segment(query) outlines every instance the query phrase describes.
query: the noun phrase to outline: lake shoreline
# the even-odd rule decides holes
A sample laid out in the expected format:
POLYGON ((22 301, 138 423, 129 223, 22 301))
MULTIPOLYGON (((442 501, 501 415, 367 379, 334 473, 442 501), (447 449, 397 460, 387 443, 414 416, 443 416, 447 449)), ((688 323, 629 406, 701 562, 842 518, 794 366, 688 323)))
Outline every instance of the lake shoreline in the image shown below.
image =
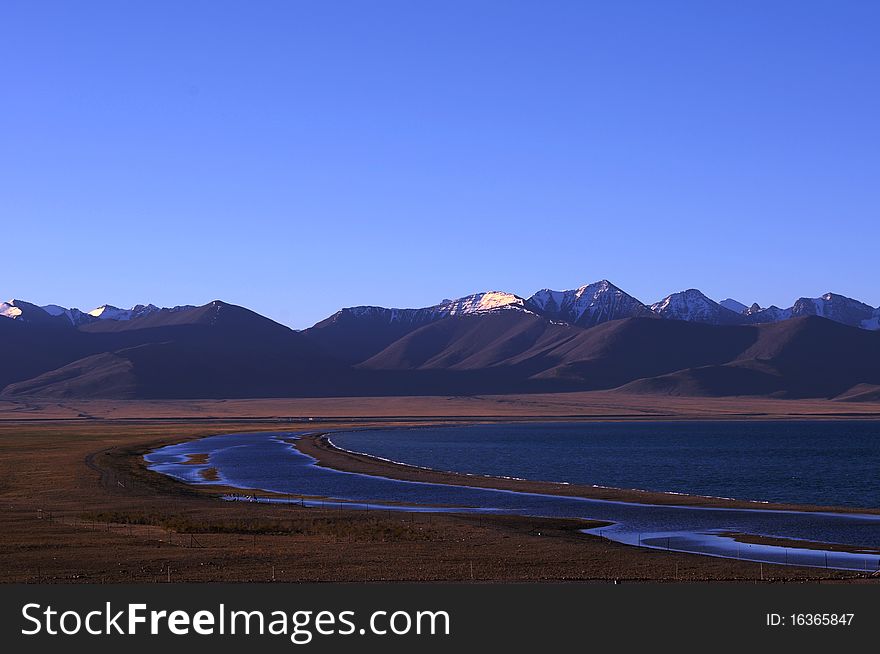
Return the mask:
POLYGON ((787 511, 853 514, 880 514, 880 509, 763 502, 665 492, 506 478, 435 470, 387 460, 367 454, 346 450, 334 445, 328 431, 291 437, 288 442, 300 452, 314 459, 319 466, 346 472, 376 476, 399 480, 559 496, 663 506, 678 506, 776 511, 787 511))
MULTIPOLYGON (((284 561, 277 569, 277 582, 462 583, 792 583, 875 584, 880 581, 852 571, 776 565, 633 547, 581 532, 586 525, 580 520, 502 515, 486 515, 309 508, 293 505, 222 501, 219 484, 188 484, 147 469, 142 456, 154 449, 230 432, 317 431, 276 420, 272 425, 224 421, 164 421, 122 425, 117 421, 92 420, 74 424, 0 425, 0 455, 7 483, 0 526, 8 541, 22 546, 7 548, 0 583, 153 583, 166 580, 169 563, 175 583, 234 583, 271 581, 269 561, 284 561), (201 547, 190 547, 192 532, 201 547), (35 497, 43 515, 35 516, 35 497)), ((346 429, 351 424, 335 422, 320 429, 346 429)))

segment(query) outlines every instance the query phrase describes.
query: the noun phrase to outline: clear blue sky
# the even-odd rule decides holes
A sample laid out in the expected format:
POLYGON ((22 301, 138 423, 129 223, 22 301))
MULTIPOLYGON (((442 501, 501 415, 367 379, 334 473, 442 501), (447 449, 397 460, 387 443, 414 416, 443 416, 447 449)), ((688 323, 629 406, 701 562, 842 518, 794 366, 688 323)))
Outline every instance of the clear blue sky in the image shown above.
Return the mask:
POLYGON ((528 295, 542 287, 564 289, 606 277, 647 303, 693 285, 714 297, 787 306, 797 297, 833 290, 880 305, 880 3, 873 1, 533 1, 211 2, 7 0, 0 5, 0 223, 3 252, 0 295, 69 306, 201 303, 217 298, 246 305, 294 327, 304 327, 347 305, 420 306, 481 290, 498 289, 528 295))

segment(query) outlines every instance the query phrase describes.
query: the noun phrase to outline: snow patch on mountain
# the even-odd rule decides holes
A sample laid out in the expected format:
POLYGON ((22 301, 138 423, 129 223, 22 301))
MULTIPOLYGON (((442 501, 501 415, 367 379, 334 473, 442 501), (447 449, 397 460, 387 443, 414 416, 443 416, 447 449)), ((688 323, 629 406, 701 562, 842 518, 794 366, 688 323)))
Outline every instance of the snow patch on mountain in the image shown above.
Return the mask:
POLYGON ((801 298, 797 300, 791 309, 792 317, 808 315, 814 315, 852 326, 860 327, 867 321, 869 325, 875 316, 875 309, 866 304, 845 296, 833 293, 827 293, 817 298, 801 298))
POLYGON ((528 299, 528 303, 543 312, 554 313, 560 313, 562 310, 562 306, 569 294, 576 293, 578 291, 556 291, 549 289, 541 289, 528 299))
POLYGON ((863 329, 875 331, 880 330, 880 306, 874 312, 872 316, 862 321, 860 325, 863 329))
POLYGON ((171 308, 160 308, 152 304, 139 304, 129 309, 120 309, 112 305, 106 304, 88 312, 84 312, 76 308, 68 308, 55 304, 40 306, 19 300, 11 300, 7 302, 0 303, 0 316, 20 320, 24 322, 38 322, 57 325, 64 325, 68 323, 74 327, 100 320, 114 320, 127 321, 150 315, 157 312, 174 312, 194 308, 193 305, 182 305, 171 308))
POLYGON ((131 319, 134 311, 130 309, 121 309, 109 304, 106 304, 86 312, 91 316, 103 320, 121 320, 126 321, 131 319))
POLYGON ((671 294, 662 300, 651 305, 650 309, 662 317, 688 321, 709 322, 715 317, 720 306, 695 288, 671 294))
POLYGON ((606 280, 601 280, 594 283, 585 285, 573 290, 559 291, 544 289, 537 292, 527 301, 526 306, 549 318, 587 327, 612 320, 649 314, 647 307, 642 303, 606 280))
POLYGON ((524 309, 525 300, 513 294, 497 291, 491 291, 471 295, 434 307, 435 312, 447 316, 475 314, 489 312, 501 309, 511 309, 520 310, 524 309))
POLYGON ((784 320, 791 318, 791 309, 782 309, 774 305, 764 308, 760 307, 757 303, 755 303, 746 310, 745 314, 749 322, 755 324, 778 322, 784 320))
POLYGON ((388 323, 425 324, 433 321, 452 316, 473 315, 484 314, 511 310, 532 313, 525 306, 525 300, 513 294, 497 291, 491 291, 471 295, 453 300, 447 299, 436 305, 422 308, 388 308, 376 306, 359 306, 344 308, 329 319, 334 321, 350 317, 379 320, 388 323))
POLYGON ((194 308, 193 305, 181 305, 170 308, 161 308, 153 304, 139 304, 129 309, 121 309, 109 304, 105 304, 88 312, 88 315, 101 320, 105 320, 128 321, 140 318, 159 312, 174 312, 194 308))
POLYGON ((745 322, 744 318, 738 314, 722 306, 696 289, 688 289, 668 296, 650 307, 651 311, 663 318, 712 324, 736 324, 745 322))
POLYGON ((40 307, 50 315, 54 317, 64 316, 72 326, 78 326, 85 323, 91 322, 95 319, 88 314, 76 308, 68 309, 59 305, 51 304, 40 307))
POLYGON ((63 320, 51 314, 41 307, 25 301, 16 299, 12 299, 6 302, 0 303, 0 316, 25 323, 48 325, 55 325, 64 324, 63 320))
POLYGON ((11 300, 9 301, 0 303, 0 315, 12 319, 19 318, 23 313, 21 308, 15 305, 15 300, 11 300))

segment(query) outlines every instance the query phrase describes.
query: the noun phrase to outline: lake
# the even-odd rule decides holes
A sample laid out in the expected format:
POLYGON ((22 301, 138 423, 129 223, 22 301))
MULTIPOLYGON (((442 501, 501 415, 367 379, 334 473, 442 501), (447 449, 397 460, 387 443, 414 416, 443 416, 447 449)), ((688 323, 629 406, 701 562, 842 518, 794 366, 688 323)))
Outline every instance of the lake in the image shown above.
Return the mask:
POLYGON ((377 430, 372 429, 332 434, 331 441, 339 447, 413 465, 448 471, 539 480, 773 502, 869 508, 880 506, 880 421, 774 421, 770 422, 656 422, 505 424, 377 430))
MULTIPOLYGON (((870 515, 659 506, 395 480, 322 468, 291 445, 289 433, 224 434, 159 449, 145 457, 154 470, 193 484, 204 484, 201 471, 209 467, 216 469, 221 483, 245 489, 264 489, 282 494, 277 502, 299 502, 302 496, 322 499, 301 500, 305 505, 332 505, 334 500, 346 501, 345 507, 366 510, 442 510, 495 512, 602 520, 613 524, 596 532, 605 537, 626 544, 758 561, 866 570, 880 569, 880 558, 875 551, 838 552, 738 543, 725 534, 731 532, 844 544, 868 549, 880 546, 880 516, 870 515), (196 465, 187 463, 191 454, 208 454, 208 462, 196 465)), ((481 427, 401 430, 368 430, 330 434, 333 441, 348 449, 356 449, 424 466, 435 441, 447 441, 433 467, 542 479, 623 485, 611 481, 642 470, 644 476, 630 486, 644 488, 674 480, 678 484, 707 484, 702 494, 737 496, 704 472, 680 471, 669 480, 656 470, 672 465, 674 446, 653 439, 653 456, 641 455, 634 444, 639 438, 652 440, 650 425, 616 424, 610 428, 641 435, 623 437, 615 456, 609 425, 490 425, 481 427), (603 433, 604 449, 601 460, 625 459, 603 478, 589 477, 572 452, 588 452, 589 433, 603 433), (556 442, 558 457, 538 453, 537 441, 556 442), (553 461, 560 456, 567 457, 544 470, 537 461, 553 461)), ((710 426, 690 424, 677 435, 694 445, 684 464, 698 470, 707 467, 723 467, 708 447, 696 444, 700 429, 709 434, 710 426), (703 452, 704 461, 697 460, 696 452, 703 452)), ((780 480, 767 487, 791 493, 794 486, 780 480)), ((798 496, 800 502, 817 502, 822 495, 813 491, 808 500, 798 496)), ((727 422, 716 431, 736 437, 727 422)), ((844 433, 857 433, 852 427, 828 437, 842 439, 844 433)), ((867 495, 847 491, 853 503, 867 495)), ((795 502, 795 494, 771 498, 795 502)), ((680 486, 683 492, 696 492, 696 486, 680 486)), ((668 430, 676 426, 669 423, 652 423, 668 430)), ((677 490, 672 486, 658 485, 655 490, 677 490)), ((770 490, 758 489, 755 496, 764 497, 770 490)), ((762 423, 765 436, 772 427, 771 423, 762 423)), ((760 440, 759 431, 750 431, 751 437, 760 440)), ((724 479, 739 477, 727 470, 724 479)), ((591 460, 589 470, 601 471, 591 460)), ((753 458, 760 448, 753 442, 753 458)))

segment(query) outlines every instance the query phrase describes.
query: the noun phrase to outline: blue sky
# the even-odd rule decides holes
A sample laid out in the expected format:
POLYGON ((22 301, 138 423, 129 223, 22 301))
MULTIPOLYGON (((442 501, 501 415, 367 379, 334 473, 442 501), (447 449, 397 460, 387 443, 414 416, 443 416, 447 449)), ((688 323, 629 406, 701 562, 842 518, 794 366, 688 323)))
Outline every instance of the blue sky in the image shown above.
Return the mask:
POLYGON ((880 239, 880 3, 868 1, 608 2, 503 1, 371 2, 50 2, 31 0, 0 4, 0 221, 3 261, 0 295, 69 306, 202 303, 217 298, 245 305, 294 327, 304 327, 347 305, 420 306, 482 290, 499 289, 527 295, 544 286, 563 290, 606 277, 646 303, 694 285, 713 297, 787 306, 797 297, 833 290, 880 305, 878 250, 880 239))

